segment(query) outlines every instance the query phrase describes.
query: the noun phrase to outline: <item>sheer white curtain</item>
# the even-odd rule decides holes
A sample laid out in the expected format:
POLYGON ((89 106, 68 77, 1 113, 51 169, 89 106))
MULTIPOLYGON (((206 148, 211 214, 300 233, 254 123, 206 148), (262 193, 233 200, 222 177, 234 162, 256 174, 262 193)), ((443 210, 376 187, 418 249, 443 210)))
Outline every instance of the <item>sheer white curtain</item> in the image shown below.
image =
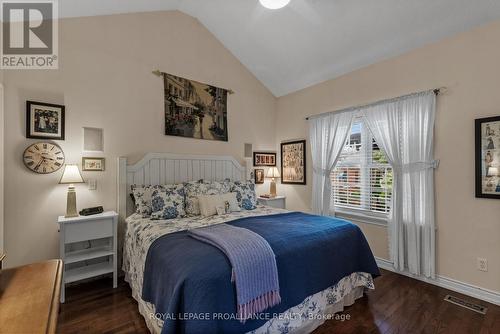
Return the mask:
POLYGON ((309 120, 311 149, 313 164, 312 208, 314 213, 321 215, 331 215, 335 212, 332 204, 330 174, 335 165, 346 142, 347 137, 350 132, 353 116, 353 112, 345 112, 336 114, 328 114, 323 116, 315 117, 309 120))
POLYGON ((416 275, 422 275, 435 278, 435 232, 434 209, 434 191, 433 168, 437 165, 433 159, 433 131, 434 127, 436 98, 433 90, 374 105, 363 109, 362 114, 377 143, 385 152, 389 161, 393 168, 393 190, 392 205, 389 221, 389 238, 391 259, 396 269, 401 270, 406 270, 416 275))

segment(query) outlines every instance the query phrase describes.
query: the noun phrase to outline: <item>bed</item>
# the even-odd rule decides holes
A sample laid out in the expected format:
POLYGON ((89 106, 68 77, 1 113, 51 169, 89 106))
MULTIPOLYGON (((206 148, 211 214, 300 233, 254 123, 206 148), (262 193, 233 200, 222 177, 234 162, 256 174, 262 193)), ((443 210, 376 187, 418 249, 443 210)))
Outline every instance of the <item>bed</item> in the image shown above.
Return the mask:
POLYGON ((149 154, 137 163, 129 165, 124 157, 119 159, 118 188, 121 240, 123 248, 123 271, 150 332, 157 333, 308 333, 363 296, 364 289, 374 289, 373 277, 379 274, 372 254, 359 228, 349 222, 288 211, 259 205, 255 210, 244 210, 220 216, 203 217, 199 216, 164 220, 151 220, 133 212, 134 206, 129 196, 132 185, 153 185, 181 183, 201 179, 212 181, 228 179, 239 181, 250 178, 248 170, 231 157, 223 156, 149 154), (201 243, 187 236, 185 230, 214 225, 222 223, 236 225, 255 230, 266 238, 275 251, 280 271, 280 286, 283 291, 281 303, 267 310, 260 316, 243 323, 231 317, 234 306, 232 283, 224 278, 231 269, 224 256, 218 249, 201 243), (299 271, 292 274, 301 259, 303 257, 299 271))

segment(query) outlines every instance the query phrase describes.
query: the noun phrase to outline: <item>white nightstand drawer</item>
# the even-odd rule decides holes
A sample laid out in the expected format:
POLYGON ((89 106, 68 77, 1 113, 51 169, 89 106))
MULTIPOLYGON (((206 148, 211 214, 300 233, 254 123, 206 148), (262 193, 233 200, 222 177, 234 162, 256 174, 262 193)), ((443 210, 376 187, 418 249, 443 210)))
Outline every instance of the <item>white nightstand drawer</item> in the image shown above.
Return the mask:
POLYGON ((109 219, 104 219, 100 220, 93 220, 93 221, 69 223, 65 225, 65 242, 70 243, 102 238, 109 237, 113 236, 113 220, 109 219))
POLYGON ((262 205, 270 206, 271 207, 285 209, 286 207, 286 197, 284 196, 278 196, 269 198, 262 197, 258 197, 258 203, 262 205))

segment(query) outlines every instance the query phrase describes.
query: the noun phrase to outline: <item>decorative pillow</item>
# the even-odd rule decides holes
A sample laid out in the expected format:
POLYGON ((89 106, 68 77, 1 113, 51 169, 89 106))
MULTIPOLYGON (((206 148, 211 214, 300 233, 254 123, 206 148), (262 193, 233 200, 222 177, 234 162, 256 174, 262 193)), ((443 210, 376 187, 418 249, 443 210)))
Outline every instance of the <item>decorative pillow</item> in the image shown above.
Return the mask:
POLYGON ((257 200, 255 192, 255 184, 251 181, 234 181, 231 191, 237 193, 237 199, 240 207, 246 210, 252 210, 256 208, 257 200))
POLYGON ((155 220, 160 219, 171 219, 185 216, 185 195, 184 186, 181 184, 177 184, 175 185, 168 185, 164 186, 163 185, 161 189, 157 189, 152 192, 151 206, 152 208, 151 219, 155 220))
POLYGON ((199 181, 194 181, 185 183, 186 197, 186 213, 189 215, 200 215, 198 196, 205 195, 218 195, 228 193, 230 192, 230 184, 228 181, 218 182, 219 181, 205 182, 201 180, 199 181))
POLYGON ((236 193, 227 193, 220 195, 204 195, 198 196, 200 214, 205 217, 212 216, 218 214, 217 207, 222 207, 224 213, 237 212, 242 211, 238 203, 236 193))
POLYGON ((145 218, 149 217, 152 211, 151 204, 152 192, 157 189, 160 189, 164 186, 158 185, 152 185, 142 186, 132 185, 132 192, 134 200, 136 207, 136 213, 141 214, 145 218))

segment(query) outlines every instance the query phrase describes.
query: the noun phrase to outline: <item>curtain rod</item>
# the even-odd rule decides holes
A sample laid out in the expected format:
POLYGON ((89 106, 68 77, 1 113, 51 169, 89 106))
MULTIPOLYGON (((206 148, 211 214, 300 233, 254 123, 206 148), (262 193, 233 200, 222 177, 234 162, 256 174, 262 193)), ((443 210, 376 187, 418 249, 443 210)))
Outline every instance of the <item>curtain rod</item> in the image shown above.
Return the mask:
POLYGON ((330 114, 347 112, 366 107, 373 106, 384 103, 386 103, 406 98, 427 92, 432 91, 437 95, 443 92, 448 88, 445 87, 438 87, 440 88, 433 89, 417 92, 412 93, 398 97, 380 100, 375 102, 346 108, 341 109, 308 116, 304 119, 307 120, 323 116, 330 114))
MULTIPOLYGON (((152 71, 153 74, 160 77, 160 75, 161 77, 163 72, 161 72, 161 71, 157 69, 152 71)), ((234 94, 234 91, 230 89, 221 88, 224 89, 229 93, 227 94, 234 94)))

